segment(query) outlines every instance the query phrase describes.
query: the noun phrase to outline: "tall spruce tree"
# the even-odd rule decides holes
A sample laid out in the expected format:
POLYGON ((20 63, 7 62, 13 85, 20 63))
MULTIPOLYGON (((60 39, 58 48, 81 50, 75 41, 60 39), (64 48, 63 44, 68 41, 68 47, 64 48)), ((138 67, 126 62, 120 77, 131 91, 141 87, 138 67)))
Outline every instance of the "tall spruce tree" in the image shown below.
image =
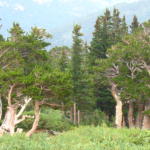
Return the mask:
POLYGON ((81 90, 80 84, 81 80, 81 60, 82 44, 82 39, 80 38, 83 34, 79 31, 81 30, 81 26, 79 25, 75 25, 72 34, 73 32, 73 45, 72 50, 73 48, 72 57, 72 74, 73 90, 73 100, 74 102, 78 102, 80 98, 81 90))
POLYGON ((81 30, 81 26, 80 25, 76 25, 74 26, 73 35, 73 39, 72 56, 72 82, 73 88, 72 97, 74 102, 77 103, 78 108, 81 110, 85 110, 85 109, 89 110, 92 106, 92 102, 91 86, 90 77, 87 70, 86 69, 87 67, 85 63, 88 61, 86 59, 87 51, 83 44, 84 44, 81 38, 82 34, 83 35, 80 31, 81 30))
POLYGON ((101 58, 106 58, 106 53, 107 49, 110 45, 109 34, 109 32, 111 28, 111 15, 109 10, 107 8, 103 16, 97 18, 95 26, 95 30, 93 34, 93 38, 91 43, 90 54, 90 60, 92 64, 94 64, 96 59, 101 58))

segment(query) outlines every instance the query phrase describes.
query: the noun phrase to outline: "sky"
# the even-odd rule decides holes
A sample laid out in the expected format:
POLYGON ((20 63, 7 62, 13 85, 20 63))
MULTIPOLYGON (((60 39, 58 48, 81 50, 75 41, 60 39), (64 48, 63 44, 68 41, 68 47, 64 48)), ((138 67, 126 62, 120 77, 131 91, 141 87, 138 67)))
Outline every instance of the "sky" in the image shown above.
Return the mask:
POLYGON ((3 25, 1 31, 5 36, 8 36, 8 30, 12 25, 13 22, 19 22, 23 29, 27 31, 32 27, 30 26, 36 26, 40 27, 45 28, 51 33, 54 35, 54 39, 56 38, 55 35, 56 34, 58 39, 58 34, 61 33, 59 38, 64 40, 64 41, 71 37, 70 36, 70 31, 67 31, 74 24, 79 22, 80 23, 84 22, 88 18, 94 14, 103 12, 105 8, 110 8, 116 5, 124 3, 128 3, 128 4, 137 2, 143 0, 0 0, 0 14, 1 22, 3 25))

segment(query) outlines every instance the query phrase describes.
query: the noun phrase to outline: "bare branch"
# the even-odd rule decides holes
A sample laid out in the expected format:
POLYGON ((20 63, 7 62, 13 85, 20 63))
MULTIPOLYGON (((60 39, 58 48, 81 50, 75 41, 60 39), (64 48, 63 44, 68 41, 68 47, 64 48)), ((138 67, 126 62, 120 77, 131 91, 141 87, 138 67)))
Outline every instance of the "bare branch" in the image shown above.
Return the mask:
POLYGON ((15 125, 16 125, 23 121, 27 118, 32 118, 33 120, 34 116, 24 115, 23 115, 21 119, 17 120, 15 120, 15 125))
POLYGON ((33 98, 25 97, 24 100, 25 103, 22 105, 20 110, 16 116, 17 119, 21 116, 27 106, 32 99, 33 98))

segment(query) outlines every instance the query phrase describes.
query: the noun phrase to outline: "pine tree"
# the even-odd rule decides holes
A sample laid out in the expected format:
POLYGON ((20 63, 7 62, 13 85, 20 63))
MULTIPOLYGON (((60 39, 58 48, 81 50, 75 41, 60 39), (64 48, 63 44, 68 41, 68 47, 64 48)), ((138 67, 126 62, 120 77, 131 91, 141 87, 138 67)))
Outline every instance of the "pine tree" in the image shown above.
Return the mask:
POLYGON ((111 27, 111 15, 109 10, 107 8, 104 14, 104 16, 98 17, 96 21, 95 28, 95 30, 93 34, 93 38, 91 43, 90 54, 90 58, 91 64, 95 64, 95 60, 99 58, 106 58, 106 56, 107 48, 110 47, 110 43, 109 34, 111 27))
POLYGON ((93 34, 93 38, 91 43, 90 52, 90 60, 91 64, 95 64, 95 60, 100 57, 100 58, 103 57, 105 57, 105 55, 103 56, 102 53, 105 53, 104 50, 101 50, 101 35, 100 37, 101 30, 100 25, 101 27, 101 21, 99 16, 96 21, 95 28, 95 30, 93 34))
POLYGON ((73 45, 72 50, 73 48, 72 57, 72 73, 73 89, 73 101, 75 102, 79 101, 80 97, 81 87, 80 88, 81 76, 81 60, 82 44, 82 39, 80 38, 83 34, 80 32, 81 28, 81 26, 79 25, 75 25, 73 31, 73 45))
POLYGON ((133 18, 133 20, 130 27, 131 29, 131 33, 133 33, 137 30, 140 25, 138 21, 138 19, 135 15, 133 18))
POLYGON ((73 44, 72 51, 73 49, 72 56, 72 77, 73 91, 72 95, 73 99, 73 101, 77 103, 78 108, 81 110, 91 107, 93 106, 91 105, 93 98, 92 100, 91 95, 90 80, 89 82, 90 78, 88 72, 88 71, 84 70, 88 67, 84 65, 86 64, 84 63, 88 60, 84 60, 87 58, 85 58, 87 54, 86 54, 81 37, 83 34, 79 31, 81 30, 81 26, 80 25, 76 25, 74 26, 73 35, 73 44))

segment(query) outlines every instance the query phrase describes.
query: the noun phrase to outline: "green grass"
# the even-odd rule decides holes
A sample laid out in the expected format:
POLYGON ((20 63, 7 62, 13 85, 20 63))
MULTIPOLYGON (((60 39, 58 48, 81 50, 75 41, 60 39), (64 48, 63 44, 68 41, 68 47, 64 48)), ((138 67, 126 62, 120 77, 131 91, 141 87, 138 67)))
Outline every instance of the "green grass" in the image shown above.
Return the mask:
POLYGON ((12 137, 7 135, 2 137, 0 137, 0 150, 150 150, 150 131, 144 131, 136 129, 118 129, 103 127, 93 127, 89 126, 91 127, 82 127, 66 132, 63 133, 58 136, 49 137, 48 135, 44 134, 39 134, 35 135, 30 138, 28 138, 23 135, 15 135, 12 137))

